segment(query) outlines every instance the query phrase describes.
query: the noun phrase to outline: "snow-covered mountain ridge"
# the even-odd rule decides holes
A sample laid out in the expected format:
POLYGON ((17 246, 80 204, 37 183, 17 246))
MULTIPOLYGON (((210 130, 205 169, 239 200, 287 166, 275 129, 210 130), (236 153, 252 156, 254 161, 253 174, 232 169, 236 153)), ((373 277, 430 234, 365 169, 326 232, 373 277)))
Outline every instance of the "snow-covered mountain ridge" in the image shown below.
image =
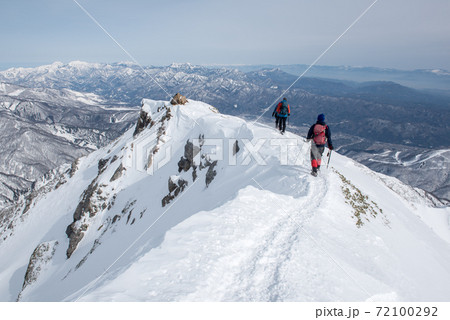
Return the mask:
POLYGON ((211 105, 190 100, 187 104, 173 106, 164 101, 144 100, 138 124, 112 143, 61 169, 42 183, 43 192, 19 204, 10 221, 0 224, 0 300, 43 301, 184 301, 299 301, 432 300, 447 301, 450 296, 450 253, 449 208, 436 206, 439 202, 392 178, 378 174, 347 158, 333 153, 330 169, 323 168, 318 178, 310 176, 309 147, 300 136, 289 133, 283 136, 267 126, 218 113, 211 105))
MULTIPOLYGON (((140 97, 151 96, 158 99, 167 99, 167 93, 183 92, 191 98, 214 105, 221 113, 236 115, 249 119, 254 119, 263 113, 263 109, 267 107, 289 87, 287 96, 293 111, 290 118, 290 125, 299 133, 308 129, 318 113, 325 113, 333 130, 338 152, 364 164, 373 170, 399 178, 403 182, 425 190, 442 199, 450 199, 450 192, 448 172, 450 160, 447 153, 430 159, 427 155, 437 150, 448 150, 450 143, 446 124, 450 121, 450 98, 436 94, 414 90, 386 80, 412 79, 411 72, 403 74, 398 78, 390 78, 391 70, 371 78, 367 69, 330 68, 331 73, 319 73, 321 78, 310 78, 313 70, 290 87, 307 66, 295 66, 223 67, 207 67, 188 64, 176 64, 158 67, 141 67, 132 63, 99 64, 76 61, 65 64, 60 62, 35 68, 14 68, 0 72, 0 81, 27 87, 64 90, 69 89, 90 94, 94 93, 106 101, 122 101, 134 106, 140 103, 140 97), (390 155, 385 152, 400 152, 399 157, 402 161, 417 156, 428 159, 413 166, 404 166, 391 163, 390 155), (332 78, 345 79, 356 72, 361 83, 323 78, 327 75, 332 78), (366 82, 371 79, 383 81, 366 82), (383 159, 374 163, 372 159, 383 159)), ((448 80, 429 72, 433 79, 426 77, 420 81, 429 83, 438 81, 440 86, 444 86, 448 80)), ((266 112, 261 121, 270 121, 271 112, 266 112)))

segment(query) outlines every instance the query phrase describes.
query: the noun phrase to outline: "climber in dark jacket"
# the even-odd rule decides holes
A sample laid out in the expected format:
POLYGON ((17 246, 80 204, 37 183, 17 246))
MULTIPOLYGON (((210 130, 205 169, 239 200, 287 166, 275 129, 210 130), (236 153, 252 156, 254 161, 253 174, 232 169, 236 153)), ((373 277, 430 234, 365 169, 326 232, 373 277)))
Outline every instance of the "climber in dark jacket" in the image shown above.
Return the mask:
POLYGON ((307 136, 307 141, 312 140, 310 158, 311 156, 312 174, 317 177, 318 169, 319 171, 321 163, 321 159, 326 143, 330 151, 334 149, 332 143, 330 130, 328 126, 325 122, 325 114, 319 114, 316 123, 310 127, 307 136))
POLYGON ((286 98, 282 98, 284 99, 280 102, 279 102, 274 112, 275 114, 275 111, 278 117, 278 127, 281 133, 284 134, 286 126, 286 120, 289 115, 290 117, 290 107, 288 103, 286 98))

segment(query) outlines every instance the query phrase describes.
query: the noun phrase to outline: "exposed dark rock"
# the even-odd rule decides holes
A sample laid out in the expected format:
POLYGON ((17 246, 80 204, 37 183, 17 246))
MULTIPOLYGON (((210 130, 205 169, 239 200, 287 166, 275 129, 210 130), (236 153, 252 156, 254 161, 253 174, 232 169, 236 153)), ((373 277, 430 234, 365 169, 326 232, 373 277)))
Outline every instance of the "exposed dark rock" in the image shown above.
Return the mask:
POLYGON ((169 177, 168 184, 169 193, 171 193, 178 187, 176 183, 177 182, 175 182, 170 178, 169 177))
POLYGON ((126 168, 122 166, 124 165, 121 163, 114 173, 110 180, 110 182, 112 182, 116 180, 121 177, 124 170, 126 170, 126 168))
POLYGON ((111 163, 115 162, 118 158, 117 154, 116 156, 115 154, 111 160, 111 163))
POLYGON ((178 163, 178 172, 185 171, 185 172, 189 170, 191 167, 191 162, 183 157, 181 157, 179 162, 178 163))
POLYGON ((162 207, 163 207, 170 203, 173 199, 179 195, 179 193, 183 191, 188 184, 188 182, 182 178, 178 178, 175 182, 171 176, 168 183, 169 193, 169 194, 165 196, 162 200, 162 207))
POLYGON ((25 197, 25 208, 24 206, 23 214, 27 213, 30 208, 34 198, 35 198, 36 194, 33 190, 32 192, 25 197))
POLYGON ((178 181, 178 185, 182 192, 184 189, 188 184, 188 182, 187 181, 183 179, 179 179, 178 181))
POLYGON ((158 128, 157 134, 157 138, 158 140, 161 136, 166 134, 166 128, 163 126, 162 126, 158 128))
POLYGON ((204 140, 205 140, 204 138, 204 134, 199 134, 199 139, 198 137, 200 149, 204 144, 204 140))
POLYGON ((187 181, 183 179, 179 179, 178 182, 178 186, 174 191, 174 196, 177 197, 179 193, 183 191, 187 185, 188 183, 187 181))
POLYGON ((186 143, 184 151, 184 157, 181 157, 180 161, 178 163, 179 172, 184 171, 188 171, 194 164, 194 158, 200 153, 201 149, 199 146, 194 146, 194 144, 188 140, 186 143))
POLYGON ((117 195, 118 194, 114 194, 110 202, 108 203, 107 208, 108 210, 112 210, 110 209, 114 206, 117 195))
POLYGON ((82 224, 80 228, 77 228, 76 224, 78 223, 74 222, 68 226, 66 230, 66 234, 67 234, 70 240, 69 242, 69 246, 66 252, 66 255, 68 259, 69 259, 75 250, 78 244, 82 239, 84 236, 84 231, 86 231, 88 226, 86 224, 82 224))
POLYGON ((67 258, 71 258, 70 257, 83 237, 84 233, 87 229, 88 225, 84 223, 80 225, 79 221, 85 218, 91 218, 95 216, 99 211, 107 208, 106 202, 97 201, 106 199, 105 197, 101 197, 102 192, 99 193, 99 187, 97 181, 98 175, 85 190, 83 193, 82 198, 74 212, 73 217, 73 222, 68 226, 66 230, 66 234, 69 239, 69 247, 66 252, 67 258))
POLYGON ((175 197, 170 192, 169 194, 165 196, 162 200, 162 207, 164 207, 172 201, 175 197))
POLYGON ((120 215, 115 215, 112 220, 112 222, 113 224, 119 220, 120 220, 120 215))
POLYGON ((237 154, 239 152, 240 148, 238 144, 238 140, 237 139, 233 145, 233 156, 237 154))
POLYGON ((62 180, 58 181, 59 182, 55 185, 55 189, 57 189, 62 185, 68 181, 65 180, 62 180))
POLYGON ((193 143, 188 140, 186 143, 184 153, 184 157, 190 161, 193 162, 193 160, 201 150, 202 149, 198 146, 194 146, 193 143))
POLYGON ((215 177, 217 173, 215 169, 214 171, 214 168, 217 164, 217 160, 210 164, 210 165, 208 170, 206 174, 205 183, 206 181, 206 186, 208 187, 211 182, 212 182, 215 177))
POLYGON ((203 170, 205 168, 209 168, 212 164, 212 163, 208 157, 207 157, 203 154, 201 157, 201 161, 199 167, 200 170, 203 170))
POLYGON ((97 247, 101 244, 100 239, 96 239, 92 247, 88 253, 84 256, 76 266, 75 268, 77 269, 81 267, 86 261, 88 259, 89 255, 93 253, 97 247))
POLYGON ((78 169, 79 158, 75 160, 74 160, 71 165, 71 168, 69 172, 69 176, 72 177, 73 177, 75 173, 78 169))
POLYGON ((133 134, 135 136, 137 135, 144 130, 147 126, 152 125, 153 125, 154 122, 152 122, 151 115, 150 115, 146 112, 142 110, 141 109, 140 114, 139 119, 138 119, 135 130, 133 134))
POLYGON ((121 212, 123 216, 124 215, 131 210, 132 211, 135 204, 136 204, 137 200, 135 198, 134 200, 130 202, 130 201, 127 202, 125 206, 122 210, 121 212))
POLYGON ((184 105, 187 101, 186 97, 184 96, 179 93, 177 93, 172 99, 170 103, 173 105, 180 105, 178 104, 184 105))
MULTIPOLYGON (((58 246, 58 241, 53 241, 49 242, 45 242, 38 245, 33 252, 30 258, 22 287, 22 291, 29 285, 36 281, 40 273, 45 266, 52 258, 56 250, 57 244, 58 246)), ((18 300, 20 300, 20 296, 19 294, 18 300)))
POLYGON ((193 166, 192 176, 194 183, 197 178, 197 166, 193 166))
POLYGON ((83 193, 82 199, 79 203, 73 215, 74 221, 76 221, 80 220, 85 213, 89 213, 89 216, 93 216, 97 213, 96 209, 92 204, 91 199, 93 195, 97 190, 98 186, 97 182, 96 184, 97 179, 94 179, 91 183, 83 193))
POLYGON ((110 159, 111 158, 106 158, 108 159, 100 159, 98 163, 98 175, 99 175, 106 169, 106 165, 110 159))
POLYGON ((165 114, 161 119, 161 122, 163 122, 167 120, 171 120, 169 119, 172 118, 171 109, 166 107, 167 110, 165 114))

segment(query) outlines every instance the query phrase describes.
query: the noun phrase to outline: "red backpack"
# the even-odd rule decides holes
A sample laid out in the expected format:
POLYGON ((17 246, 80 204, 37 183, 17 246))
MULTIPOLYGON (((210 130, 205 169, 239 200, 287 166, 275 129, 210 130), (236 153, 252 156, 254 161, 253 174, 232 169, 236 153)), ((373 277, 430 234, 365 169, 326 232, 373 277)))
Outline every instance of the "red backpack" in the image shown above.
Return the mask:
POLYGON ((314 134, 313 141, 314 141, 316 145, 323 145, 326 143, 326 139, 325 130, 327 129, 327 125, 323 125, 317 124, 314 127, 314 134))

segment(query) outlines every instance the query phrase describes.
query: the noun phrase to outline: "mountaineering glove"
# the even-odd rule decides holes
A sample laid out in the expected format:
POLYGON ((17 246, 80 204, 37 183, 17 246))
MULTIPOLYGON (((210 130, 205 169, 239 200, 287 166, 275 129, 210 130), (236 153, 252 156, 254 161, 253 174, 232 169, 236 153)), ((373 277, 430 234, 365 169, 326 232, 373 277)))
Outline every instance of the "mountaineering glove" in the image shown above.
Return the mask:
POLYGON ((276 116, 275 115, 275 110, 272 114, 272 117, 276 116))
POLYGON ((335 148, 331 145, 328 146, 329 150, 333 150, 335 148))
POLYGON ((288 113, 288 116, 290 116, 290 113, 288 113))

